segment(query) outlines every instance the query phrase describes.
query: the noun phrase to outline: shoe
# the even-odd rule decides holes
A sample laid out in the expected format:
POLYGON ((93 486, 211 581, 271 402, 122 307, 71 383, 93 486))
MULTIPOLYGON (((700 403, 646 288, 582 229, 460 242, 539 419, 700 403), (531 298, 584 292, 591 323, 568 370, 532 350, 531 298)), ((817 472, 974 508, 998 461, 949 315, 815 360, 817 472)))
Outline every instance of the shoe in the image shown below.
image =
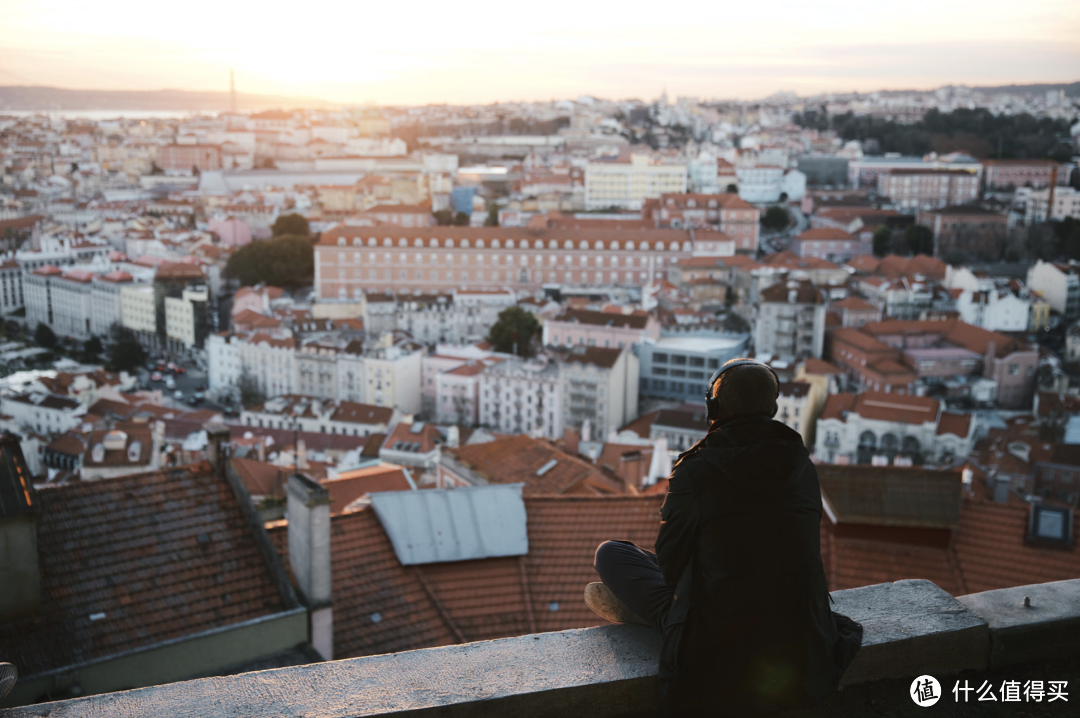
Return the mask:
POLYGON ((15 685, 18 675, 17 670, 13 664, 0 662, 0 701, 6 696, 15 685))
POLYGON ((608 621, 616 623, 631 623, 643 625, 651 625, 638 616, 618 598, 614 594, 604 583, 594 582, 587 585, 584 592, 585 603, 594 613, 608 621))

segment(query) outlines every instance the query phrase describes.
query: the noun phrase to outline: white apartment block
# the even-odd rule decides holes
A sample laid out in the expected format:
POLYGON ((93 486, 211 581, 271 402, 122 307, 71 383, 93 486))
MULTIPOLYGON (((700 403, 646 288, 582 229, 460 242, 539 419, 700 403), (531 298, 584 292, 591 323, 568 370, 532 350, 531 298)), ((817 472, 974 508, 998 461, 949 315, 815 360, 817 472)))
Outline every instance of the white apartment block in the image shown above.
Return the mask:
POLYGON ((1075 219, 1080 219, 1080 191, 1072 187, 1059 186, 1052 189, 1033 190, 1028 193, 1025 208, 1025 223, 1030 225, 1051 220, 1056 221, 1061 221, 1068 217, 1075 219), (1053 208, 1050 208, 1051 194, 1053 194, 1053 208))
POLYGON ((91 291, 91 330, 93 334, 100 336, 107 336, 114 325, 122 325, 122 291, 125 286, 132 286, 134 281, 131 275, 122 271, 115 271, 93 277, 91 291))
POLYGON ((91 315, 92 311, 91 292, 93 275, 88 272, 77 270, 71 270, 61 275, 50 278, 53 328, 56 333, 81 339, 89 338, 91 331, 91 315))
POLYGON ((802 199, 806 191, 806 175, 798 170, 787 170, 780 166, 756 165, 740 165, 736 167, 736 175, 738 179, 738 197, 744 201, 754 203, 768 203, 786 200, 796 201, 802 199))
POLYGON ((325 400, 308 396, 289 394, 272 398, 261 404, 241 412, 241 422, 246 426, 285 429, 352 436, 368 436, 374 433, 385 433, 394 421, 394 410, 388 407, 380 407, 348 401, 325 400))
POLYGON ((629 161, 600 161, 587 163, 585 174, 585 197, 586 209, 602 209, 610 207, 639 210, 647 199, 656 198, 665 193, 684 193, 687 189, 687 168, 685 164, 664 164, 646 154, 633 154, 629 161))
POLYGON ((813 441, 814 420, 810 402, 811 384, 804 382, 781 382, 777 399, 778 411, 774 418, 800 434, 807 448, 813 449, 813 441))
POLYGON ((205 286, 195 288, 183 289, 181 298, 169 297, 164 298, 165 307, 166 335, 169 339, 180 344, 186 349, 190 349, 196 345, 198 339, 197 326, 197 318, 203 311, 200 307, 204 307, 209 298, 208 292, 205 286))
POLYGON ((790 280, 770 286, 761 292, 761 300, 754 325, 754 351, 760 355, 777 355, 786 359, 814 357, 821 359, 825 332, 825 318, 827 307, 822 291, 807 281, 790 280))
POLYGON ((488 368, 481 374, 479 420, 480 425, 504 433, 513 434, 526 433, 532 436, 559 439, 563 433, 562 395, 559 366, 543 357, 531 360, 512 357, 488 368))
POLYGON ((0 314, 7 314, 18 310, 24 307, 23 271, 18 262, 13 259, 0 261, 0 314))
POLYGON ((944 412, 938 402, 932 398, 876 392, 866 392, 859 394, 835 394, 829 396, 816 426, 815 459, 821 462, 843 464, 865 464, 881 461, 888 463, 907 460, 915 464, 946 462, 965 456, 971 451, 976 437, 976 423, 972 415, 944 412))
POLYGON ((1039 260, 1028 269, 1027 284, 1030 289, 1039 293, 1049 304, 1051 309, 1064 316, 1067 322, 1072 322, 1080 318, 1080 264, 1045 262, 1039 260))
POLYGON ((121 319, 123 327, 132 331, 141 341, 152 342, 156 340, 157 322, 154 289, 152 285, 146 284, 125 286, 120 290, 121 312, 121 319))
POLYGON ((981 291, 962 290, 957 300, 957 307, 962 321, 992 331, 1025 332, 1028 328, 1032 301, 1028 299, 1023 299, 1008 291, 993 288, 981 291))
POLYGON ((514 292, 494 290, 487 292, 459 292, 443 294, 399 295, 395 298, 393 329, 407 331, 413 339, 424 344, 447 343, 461 343, 482 341, 496 321, 500 312, 517 302, 514 292))
POLYGON ((602 440, 638 415, 639 359, 633 352, 616 348, 580 347, 558 356, 562 394, 563 427, 580 429, 587 421, 593 437, 602 440))
POLYGON ((979 196, 980 174, 963 170, 899 169, 877 176, 877 190, 879 195, 889 198, 897 209, 908 211, 939 209, 948 206, 965 204, 977 200, 979 196))
POLYGON ((86 406, 75 398, 40 392, 29 392, 21 394, 0 398, 0 413, 10 416, 16 425, 43 435, 59 434, 74 428, 80 424, 86 412, 86 406))
POLYGON ((232 335, 215 334, 208 337, 206 344, 208 363, 209 389, 218 389, 238 385, 241 375, 246 373, 255 378, 262 393, 269 397, 297 393, 296 342, 292 337, 278 338, 263 333, 247 337, 232 335))

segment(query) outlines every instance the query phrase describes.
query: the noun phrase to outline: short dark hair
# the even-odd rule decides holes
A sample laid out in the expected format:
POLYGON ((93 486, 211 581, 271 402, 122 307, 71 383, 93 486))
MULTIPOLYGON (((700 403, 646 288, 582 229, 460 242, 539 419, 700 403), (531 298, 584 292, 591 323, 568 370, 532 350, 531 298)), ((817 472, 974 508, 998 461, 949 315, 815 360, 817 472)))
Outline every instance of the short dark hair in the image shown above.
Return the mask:
POLYGON ((765 366, 744 365, 731 368, 722 374, 712 386, 712 395, 718 399, 719 416, 724 419, 740 416, 757 415, 774 416, 776 409, 776 403, 779 393, 779 385, 772 371, 765 366))

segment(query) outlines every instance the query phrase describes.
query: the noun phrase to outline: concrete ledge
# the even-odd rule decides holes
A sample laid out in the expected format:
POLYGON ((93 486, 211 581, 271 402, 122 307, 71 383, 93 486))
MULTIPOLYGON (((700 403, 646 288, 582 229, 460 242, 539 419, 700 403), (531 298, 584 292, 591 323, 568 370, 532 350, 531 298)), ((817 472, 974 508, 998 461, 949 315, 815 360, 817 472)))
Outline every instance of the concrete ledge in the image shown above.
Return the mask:
MULTIPOLYGON (((442 718, 507 715, 517 718, 563 718, 574 715, 609 718, 656 708, 656 677, 661 639, 658 631, 633 624, 533 635, 190 681, 0 711, 2 718, 121 718, 162 714, 182 718, 210 715, 286 718, 345 718, 381 715, 438 716, 442 718)), ((994 592, 955 599, 927 580, 909 580, 834 593, 834 609, 864 624, 864 643, 843 681, 845 685, 931 673, 939 677, 989 667, 992 627, 972 609, 986 612, 1008 639, 1006 656, 1050 657, 1036 638, 1025 644, 1024 631, 1063 632, 1052 651, 1080 654, 1080 643, 1063 629, 1075 630, 1077 581, 1009 589, 1032 598, 1033 605, 1058 601, 1066 607, 1037 621, 1009 618, 1010 608, 994 614, 988 607, 1009 605, 1012 593, 994 592)))
POLYGON ((960 603, 982 617, 989 625, 991 646, 990 663, 993 667, 1011 665, 1037 659, 1049 659, 1060 658, 1080 653, 1080 579, 996 590, 963 596, 958 599, 960 603), (1029 599, 1030 606, 1025 606, 1025 598, 1029 599))
POLYGON ((656 705, 655 677, 660 646, 660 633, 647 627, 625 625, 558 632, 421 650, 185 682, 19 708, 0 713, 5 718, 98 716, 170 716, 174 718, 201 718, 206 715, 281 718, 345 718, 406 713, 412 716, 470 716, 512 715, 516 718, 580 715, 587 709, 594 715, 620 715, 656 705))
POLYGON ((987 623, 951 595, 928 580, 903 580, 897 582, 835 592, 833 609, 861 623, 864 628, 863 645, 842 680, 843 685, 926 673, 948 675, 968 669, 983 669, 988 665, 989 633, 987 623))

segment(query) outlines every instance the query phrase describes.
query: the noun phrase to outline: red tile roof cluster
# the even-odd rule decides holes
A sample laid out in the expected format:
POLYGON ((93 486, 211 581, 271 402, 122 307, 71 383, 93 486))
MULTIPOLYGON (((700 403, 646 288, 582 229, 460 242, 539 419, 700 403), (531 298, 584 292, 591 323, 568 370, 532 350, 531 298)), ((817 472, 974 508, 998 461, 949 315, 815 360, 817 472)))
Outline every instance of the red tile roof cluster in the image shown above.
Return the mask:
POLYGON ((41 573, 41 609, 38 615, 0 624, 0 653, 26 677, 270 615, 285 609, 284 601, 229 486, 214 476, 207 462, 165 471, 39 490, 38 556, 41 573))
POLYGON ((244 310, 233 317, 233 322, 234 326, 252 329, 274 329, 280 327, 282 323, 281 320, 270 317, 251 310, 244 310))
MULTIPOLYGON (((402 567, 375 513, 368 509, 333 517, 331 535, 335 626, 334 657, 345 658, 605 624, 585 606, 581 596, 586 583, 597 580, 592 564, 596 546, 613 537, 632 541, 652 551, 659 523, 660 496, 602 498, 578 497, 526 497, 529 554, 520 558, 496 558, 402 567)), ((270 536, 283 557, 288 553, 287 528, 271 528, 270 536)))
POLYGON ((623 484, 604 475, 588 462, 565 453, 546 441, 519 434, 484 443, 463 446, 457 449, 447 449, 446 454, 459 464, 467 468, 489 483, 524 483, 523 494, 528 495, 595 494, 618 494, 626 491, 623 484))
POLYGON ((843 374, 844 370, 830 363, 820 359, 812 358, 808 358, 804 364, 804 370, 806 374, 815 375, 836 375, 843 374))
POLYGON ((848 394, 831 394, 826 403, 821 418, 841 418, 840 411, 845 409, 865 419, 915 424, 937 421, 940 403, 932 398, 881 392, 864 392, 856 395, 848 394))

